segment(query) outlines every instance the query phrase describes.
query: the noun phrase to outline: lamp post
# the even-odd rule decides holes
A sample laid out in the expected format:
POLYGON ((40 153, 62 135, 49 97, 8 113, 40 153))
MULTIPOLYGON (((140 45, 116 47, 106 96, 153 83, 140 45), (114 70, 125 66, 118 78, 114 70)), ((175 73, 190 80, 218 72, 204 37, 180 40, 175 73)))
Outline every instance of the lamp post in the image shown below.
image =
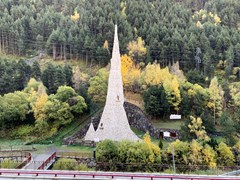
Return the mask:
POLYGON ((175 160, 174 155, 174 146, 171 144, 172 151, 172 155, 173 163, 174 174, 176 174, 175 160))

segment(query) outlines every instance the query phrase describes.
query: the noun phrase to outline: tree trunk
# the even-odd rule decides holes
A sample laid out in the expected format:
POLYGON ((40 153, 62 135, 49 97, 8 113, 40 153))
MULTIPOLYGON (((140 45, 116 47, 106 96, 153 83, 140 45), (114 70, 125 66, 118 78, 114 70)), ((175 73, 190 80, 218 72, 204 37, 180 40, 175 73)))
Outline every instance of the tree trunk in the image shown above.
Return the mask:
POLYGON ((91 58, 90 68, 91 67, 92 67, 93 62, 93 58, 91 58))
POLYGON ((70 44, 70 61, 72 58, 72 46, 70 44))
POLYGON ((54 43, 53 45, 53 58, 55 61, 56 57, 56 47, 54 43))
POLYGON ((64 57, 64 61, 66 61, 66 45, 64 43, 63 51, 64 57))
POLYGON ((4 33, 2 36, 2 52, 5 52, 5 42, 4 33))
POLYGON ((9 36, 11 37, 10 40, 11 44, 10 42, 11 46, 11 53, 14 54, 14 43, 15 45, 14 40, 14 35, 9 36))
POLYGON ((86 67, 88 64, 88 53, 86 51, 86 67))
POLYGON ((2 53, 2 30, 0 33, 0 53, 2 53))
POLYGON ((5 40, 5 53, 8 53, 8 35, 6 33, 5 40))
POLYGON ((63 58, 63 45, 61 43, 60 50, 60 60, 64 59, 63 58))

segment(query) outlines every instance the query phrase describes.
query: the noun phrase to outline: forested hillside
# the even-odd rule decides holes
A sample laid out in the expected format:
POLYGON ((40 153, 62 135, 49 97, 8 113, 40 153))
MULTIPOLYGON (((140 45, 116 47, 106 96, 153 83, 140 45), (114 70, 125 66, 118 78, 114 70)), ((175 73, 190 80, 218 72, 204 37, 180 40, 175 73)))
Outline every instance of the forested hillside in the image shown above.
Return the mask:
POLYGON ((137 55, 136 61, 151 62, 157 60, 163 67, 178 60, 181 68, 185 71, 196 68, 207 76, 213 76, 214 69, 220 60, 225 61, 226 67, 227 75, 231 75, 231 69, 240 65, 240 5, 238 0, 130 0, 103 0, 99 1, 93 0, 40 0, 36 1, 32 0, 2 0, 0 7, 0 49, 1 53, 17 54, 22 55, 29 55, 44 51, 53 56, 54 59, 59 59, 80 58, 85 59, 87 63, 98 63, 103 65, 108 62, 113 39, 113 25, 117 22, 119 29, 119 36, 122 54, 127 52, 128 43, 140 37, 144 40, 147 51, 142 57, 137 55))
POLYGON ((205 135, 220 132, 228 144, 232 145, 239 141, 240 133, 240 7, 239 0, 77 0, 2 0, 0 6, 0 55, 12 55, 26 58, 42 54, 44 59, 34 62, 32 66, 28 65, 24 60, 15 61, 0 57, 0 136, 8 136, 9 129, 14 130, 13 137, 35 139, 45 139, 51 137, 68 124, 90 111, 93 104, 104 105, 107 88, 108 71, 103 68, 110 62, 112 48, 114 26, 117 22, 120 44, 123 82, 125 91, 137 94, 143 102, 145 112, 150 116, 161 120, 168 118, 170 114, 181 114, 185 121, 181 129, 181 138, 185 140, 197 139, 205 142, 205 135), (48 58, 52 63, 46 64, 44 57, 48 58), (75 60, 75 65, 71 67, 71 60, 75 60), (97 69, 93 69, 93 65, 98 65, 97 69), (35 136, 40 132, 42 132, 41 136, 35 136), (64 66, 56 65, 61 62, 64 66), (80 64, 85 66, 79 68, 80 64))

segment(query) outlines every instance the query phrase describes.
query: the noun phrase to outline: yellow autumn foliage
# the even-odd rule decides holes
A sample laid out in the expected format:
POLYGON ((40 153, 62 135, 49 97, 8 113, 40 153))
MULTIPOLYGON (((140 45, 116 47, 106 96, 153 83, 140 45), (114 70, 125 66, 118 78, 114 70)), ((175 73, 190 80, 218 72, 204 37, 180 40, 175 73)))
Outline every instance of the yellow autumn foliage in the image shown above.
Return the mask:
POLYGON ((152 142, 150 136, 148 132, 144 135, 143 140, 145 142, 152 153, 149 157, 149 162, 153 163, 156 158, 156 157, 160 157, 160 153, 161 153, 160 149, 157 145, 152 142))
POLYGON ((171 79, 172 77, 172 76, 169 71, 168 67, 162 69, 160 68, 160 64, 156 63, 151 64, 150 62, 145 68, 143 72, 142 70, 141 77, 142 85, 145 86, 152 86, 161 84, 167 79, 171 79))
POLYGON ((190 97, 194 97, 198 92, 206 96, 207 96, 207 92, 206 89, 205 89, 201 86, 198 84, 196 84, 192 85, 191 83, 191 86, 188 90, 188 96, 190 97))
POLYGON ((223 107, 223 100, 224 92, 221 87, 218 83, 218 81, 217 77, 214 77, 211 81, 209 87, 209 92, 210 98, 208 103, 208 107, 215 113, 214 116, 220 117, 222 113, 223 107))
POLYGON ((196 118, 192 116, 190 116, 191 122, 192 123, 188 125, 188 128, 191 130, 189 131, 195 133, 196 136, 198 140, 203 141, 209 141, 210 139, 207 134, 205 130, 205 127, 201 124, 203 123, 201 118, 200 117, 196 118))
POLYGON ((109 44, 107 40, 106 39, 103 45, 103 48, 109 51, 109 44))
POLYGON ((140 75, 141 73, 139 67, 134 64, 133 60, 129 56, 125 54, 126 55, 121 56, 121 68, 122 78, 123 84, 126 89, 131 89, 132 86, 136 83, 138 83, 139 78, 140 80, 140 75))
POLYGON ((131 57, 132 58, 135 60, 140 60, 146 55, 147 51, 147 49, 146 49, 144 40, 140 37, 138 37, 136 41, 133 41, 129 42, 127 49, 128 49, 129 53, 129 54, 131 57))
POLYGON ((151 64, 149 63, 145 68, 145 69, 142 73, 141 75, 142 85, 146 86, 155 85, 160 85, 158 84, 162 83, 161 78, 161 72, 160 65, 156 63, 151 64))
POLYGON ((180 84, 176 76, 176 75, 171 74, 168 67, 162 68, 161 70, 160 65, 161 64, 156 63, 150 64, 152 63, 149 63, 142 72, 141 75, 141 80, 142 88, 145 89, 150 86, 158 85, 162 85, 164 88, 166 95, 166 97, 171 106, 173 106, 176 111, 180 110, 179 109, 178 107, 181 102, 180 88, 180 84))
POLYGON ((201 22, 199 21, 197 21, 196 25, 198 28, 202 28, 203 26, 201 22))
POLYGON ((210 146, 206 144, 202 150, 203 158, 203 164, 205 164, 210 168, 216 168, 217 163, 216 162, 216 153, 210 146))
POLYGON ((179 106, 181 102, 181 96, 179 88, 180 85, 176 77, 177 76, 172 76, 172 78, 170 79, 166 79, 163 81, 163 85, 167 98, 168 102, 173 106, 176 111, 180 110, 179 109, 178 105, 179 106))
POLYGON ((196 141, 197 140, 192 140, 192 141, 189 145, 189 150, 188 157, 189 165, 197 165, 202 164, 202 160, 203 161, 201 150, 202 152, 202 148, 201 144, 196 141))
POLYGON ((45 120, 46 118, 46 114, 44 112, 44 107, 48 100, 48 96, 44 89, 44 87, 40 87, 37 93, 37 96, 36 101, 32 104, 32 108, 34 115, 35 119, 38 120, 45 120))
POLYGON ((71 15, 71 19, 72 21, 76 21, 79 20, 80 16, 78 12, 76 11, 75 10, 74 15, 71 15))
POLYGON ((216 14, 214 15, 215 25, 222 23, 221 22, 221 21, 220 17, 216 14))
POLYGON ((202 28, 204 23, 209 22, 215 25, 217 25, 221 23, 221 20, 219 16, 218 15, 211 12, 208 13, 207 10, 204 10, 202 9, 196 12, 195 13, 192 17, 194 21, 195 20, 196 21, 196 25, 198 28, 202 28))
POLYGON ((240 107, 240 82, 233 82, 235 83, 231 83, 229 87, 230 91, 230 94, 233 100, 235 106, 240 107))

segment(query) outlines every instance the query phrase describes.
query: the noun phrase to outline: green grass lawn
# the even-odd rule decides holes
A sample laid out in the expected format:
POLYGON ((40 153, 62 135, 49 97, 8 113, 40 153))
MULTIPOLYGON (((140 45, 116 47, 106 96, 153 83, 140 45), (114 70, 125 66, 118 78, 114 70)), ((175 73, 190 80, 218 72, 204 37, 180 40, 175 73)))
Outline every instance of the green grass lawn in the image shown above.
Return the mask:
POLYGON ((24 142, 20 139, 16 139, 14 140, 12 139, 0 138, 0 146, 3 147, 7 146, 5 147, 10 146, 18 146, 23 145, 24 142))
POLYGON ((0 141, 0 149, 4 150, 5 149, 11 149, 11 147, 14 151, 14 149, 23 150, 30 150, 34 148, 36 149, 36 153, 39 154, 47 152, 51 150, 64 151, 77 152, 88 153, 93 151, 93 148, 91 147, 81 146, 73 145, 75 146, 70 146, 60 145, 59 143, 45 144, 38 144, 24 145, 24 142, 21 140, 5 139, 1 138, 0 141))
POLYGON ((32 146, 38 150, 34 153, 38 154, 42 154, 50 151, 54 151, 69 152, 75 152, 88 153, 92 153, 94 148, 93 147, 79 146, 75 145, 77 146, 70 146, 54 144, 49 145, 33 144, 32 146))
POLYGON ((155 127, 160 128, 175 129, 180 130, 182 123, 184 123, 184 120, 152 120, 151 122, 155 127))

